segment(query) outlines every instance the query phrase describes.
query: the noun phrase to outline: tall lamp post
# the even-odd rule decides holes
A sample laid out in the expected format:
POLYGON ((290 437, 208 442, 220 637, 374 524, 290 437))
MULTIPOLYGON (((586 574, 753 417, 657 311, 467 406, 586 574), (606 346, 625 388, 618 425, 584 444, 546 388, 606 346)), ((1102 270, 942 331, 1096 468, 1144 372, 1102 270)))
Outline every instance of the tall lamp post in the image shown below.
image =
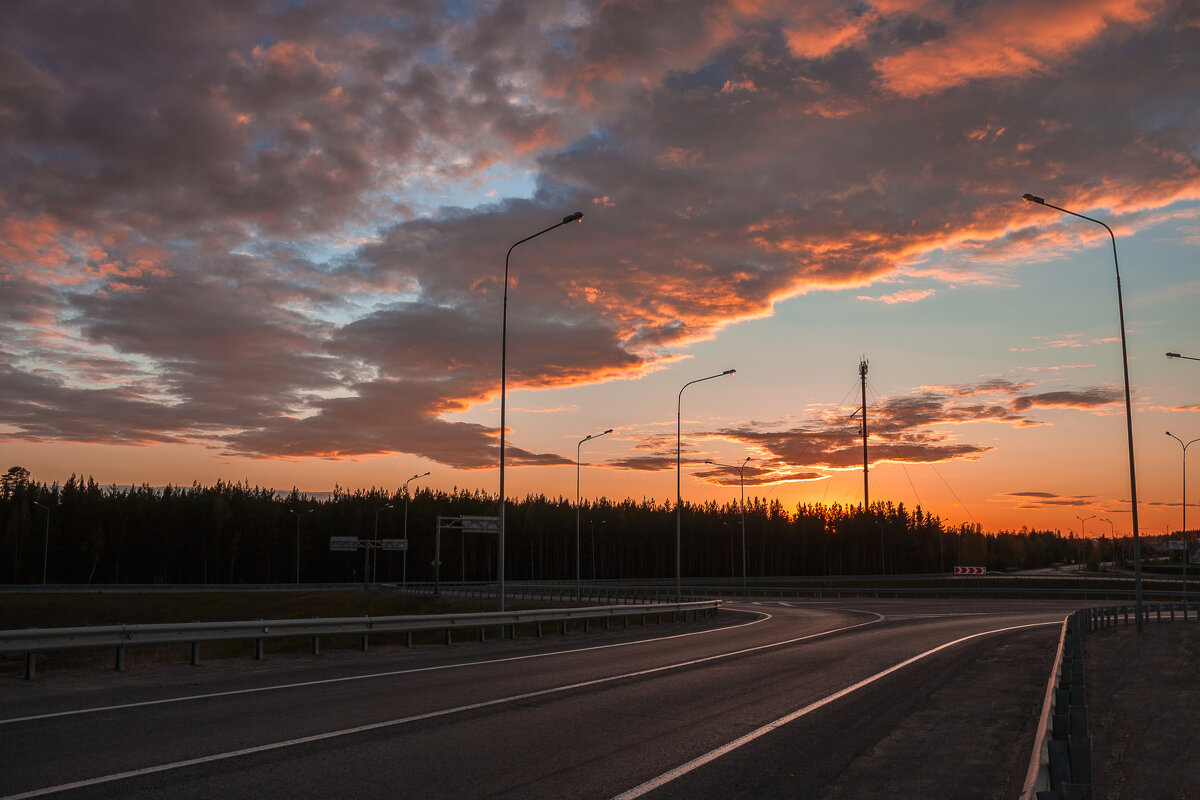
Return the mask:
POLYGON ((741 490, 741 501, 740 505, 741 513, 741 540, 743 583, 743 589, 747 588, 746 547, 745 512, 744 497, 744 470, 751 457, 747 456, 744 462, 740 465, 733 465, 721 464, 713 461, 704 462, 716 466, 738 470, 741 490))
MULTIPOLYGON (((295 583, 299 585, 300 579, 300 528, 301 514, 292 508, 288 511, 296 517, 296 538, 295 561, 295 583)), ((313 514, 313 509, 309 509, 306 513, 313 514)))
MULTIPOLYGON (((575 540, 576 570, 576 601, 581 603, 581 565, 580 546, 580 454, 582 443, 613 433, 613 429, 610 428, 598 434, 589 435, 577 442, 577 476, 576 511, 576 535, 575 540)), ((593 555, 593 573, 595 572, 593 555)))
POLYGON ((1129 476, 1131 500, 1133 547, 1133 555, 1135 570, 1135 601, 1138 633, 1144 632, 1142 579, 1134 450, 1131 398, 1127 349, 1127 338, 1123 310, 1123 303, 1115 237, 1110 227, 1099 220, 1050 204, 1043 198, 1026 192, 1022 198, 1027 202, 1044 206, 1069 215, 1100 225, 1108 232, 1112 245, 1116 278, 1120 331, 1121 335, 1127 431, 1129 476))
POLYGON ((1185 597, 1186 595, 1186 570, 1188 563, 1187 536, 1186 515, 1187 504, 1186 497, 1186 451, 1189 446, 1200 439, 1194 439, 1186 443, 1179 437, 1167 431, 1166 435, 1179 442, 1182 448, 1182 510, 1181 533, 1184 542, 1183 563, 1183 574, 1185 597))
POLYGON ((411 481, 428 476, 432 473, 428 472, 421 474, 416 474, 404 482, 402 487, 405 497, 405 509, 403 533, 405 543, 405 547, 403 556, 402 577, 402 590, 406 589, 406 572, 408 547, 407 524, 408 510, 409 502, 408 485, 411 481))
POLYGON ((676 595, 677 599, 682 597, 681 584, 681 399, 684 390, 690 385, 737 373, 735 369, 729 369, 724 372, 688 382, 680 389, 677 399, 677 502, 676 506, 677 510, 676 545, 675 551, 676 595))
POLYGON ((498 565, 498 606, 500 611, 504 611, 505 597, 505 490, 504 486, 505 470, 506 395, 506 349, 507 299, 509 280, 509 262, 511 254, 516 247, 563 225, 575 222, 581 222, 584 216, 582 212, 576 212, 562 218, 562 221, 518 241, 511 246, 506 254, 504 276, 502 314, 501 390, 501 407, 499 455, 499 462, 498 565))
POLYGON ((40 507, 45 511, 46 517, 45 523, 44 546, 43 563, 42 584, 45 585, 47 581, 48 547, 50 512, 50 507, 33 500, 33 505, 40 507))
MULTIPOLYGON (((1081 524, 1081 545, 1086 538, 1086 521, 1093 519, 1096 519, 1096 515, 1090 515, 1086 518, 1075 515, 1076 519, 1080 520, 1081 524)), ((1084 559, 1085 563, 1086 559, 1084 559)))
POLYGON ((1116 553, 1115 530, 1113 521, 1108 518, 1101 518, 1100 521, 1108 523, 1110 527, 1110 538, 1114 541, 1112 542, 1113 552, 1113 566, 1116 567, 1116 559, 1117 561, 1116 553))

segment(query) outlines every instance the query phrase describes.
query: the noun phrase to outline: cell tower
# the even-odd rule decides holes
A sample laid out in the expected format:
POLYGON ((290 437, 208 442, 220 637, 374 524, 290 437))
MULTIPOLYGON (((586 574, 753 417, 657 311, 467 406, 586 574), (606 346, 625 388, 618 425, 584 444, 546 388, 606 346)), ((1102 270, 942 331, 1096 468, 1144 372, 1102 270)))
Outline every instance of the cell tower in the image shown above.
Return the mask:
POLYGON ((868 464, 868 436, 866 390, 866 379, 869 363, 864 354, 860 361, 859 368, 861 387, 861 404, 862 421, 861 432, 863 451, 864 513, 869 511, 868 464))

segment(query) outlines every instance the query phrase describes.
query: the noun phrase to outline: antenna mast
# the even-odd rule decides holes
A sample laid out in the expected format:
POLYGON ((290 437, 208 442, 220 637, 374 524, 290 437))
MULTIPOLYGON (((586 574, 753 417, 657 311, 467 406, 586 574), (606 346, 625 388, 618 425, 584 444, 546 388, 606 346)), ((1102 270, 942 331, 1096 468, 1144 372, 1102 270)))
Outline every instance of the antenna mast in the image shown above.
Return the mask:
POLYGON ((864 354, 861 358, 859 368, 861 385, 862 413, 862 424, 861 431, 863 450, 864 513, 869 511, 868 464, 868 437, 866 391, 866 378, 869 363, 864 354))

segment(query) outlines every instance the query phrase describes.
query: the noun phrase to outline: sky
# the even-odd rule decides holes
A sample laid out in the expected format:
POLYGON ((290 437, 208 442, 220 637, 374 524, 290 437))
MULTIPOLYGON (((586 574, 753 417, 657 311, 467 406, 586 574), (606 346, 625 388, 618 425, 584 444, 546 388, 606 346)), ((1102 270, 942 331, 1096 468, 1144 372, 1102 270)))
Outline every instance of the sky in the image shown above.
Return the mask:
MULTIPOLYGON (((1024 192, 1109 224, 1116 237, 1127 335, 1141 533, 1162 534, 1182 524, 1183 443, 1200 437, 1200 364, 1163 353, 1200 354, 1200 6, 1186 0, 915 0, 498 2, 13 0, 0 8, 0 459, 49 484, 88 474, 104 485, 237 482, 316 494, 341 489, 417 487, 498 491, 504 260, 512 245, 579 211, 585 214, 511 250, 507 310, 505 493, 591 498, 675 501, 677 424, 684 500, 862 503, 859 363, 866 360, 870 500, 919 505, 950 523, 1127 535, 1132 520, 1116 270, 1105 228, 1022 200, 1024 192)), ((1194 464, 1188 497, 1200 502, 1200 463, 1194 464)))

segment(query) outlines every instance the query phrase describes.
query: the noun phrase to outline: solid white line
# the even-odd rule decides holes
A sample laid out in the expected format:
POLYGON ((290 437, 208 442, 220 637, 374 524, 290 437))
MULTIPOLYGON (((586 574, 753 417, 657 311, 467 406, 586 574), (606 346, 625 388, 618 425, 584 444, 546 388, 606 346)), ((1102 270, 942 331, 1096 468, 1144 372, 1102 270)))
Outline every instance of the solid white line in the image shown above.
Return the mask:
POLYGON ((771 614, 760 611, 747 611, 761 615, 759 619, 713 629, 638 640, 517 656, 375 673, 217 692, 55 712, 4 719, 0 719, 0 725, 37 720, 149 706, 175 703, 329 684, 486 665, 587 652, 597 650, 646 644, 668 640, 710 634, 762 623, 772 618, 771 614))
POLYGON ((20 800, 157 773, 336 738, 519 701, 682 668, 831 635, 882 621, 878 619, 782 641, 652 668, 499 698, 482 702, 298 738, 107 775, 0 797, 0 800, 20 800))
POLYGON ((1019 629, 1060 624, 1056 621, 1015 626, 973 634, 944 644, 915 656, 767 724, 680 766, 612 798, 612 800, 634 800, 779 728, 881 679, 913 663, 955 645, 980 637, 1019 629))

